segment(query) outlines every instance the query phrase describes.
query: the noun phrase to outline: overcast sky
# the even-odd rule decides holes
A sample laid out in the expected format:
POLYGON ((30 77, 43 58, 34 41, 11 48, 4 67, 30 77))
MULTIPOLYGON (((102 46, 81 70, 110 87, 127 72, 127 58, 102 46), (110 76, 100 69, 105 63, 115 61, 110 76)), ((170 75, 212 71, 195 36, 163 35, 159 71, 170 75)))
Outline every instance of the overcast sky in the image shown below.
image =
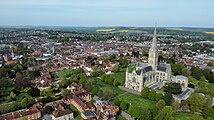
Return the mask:
POLYGON ((53 26, 153 26, 156 21, 158 26, 169 27, 182 27, 214 27, 214 0, 0 0, 0 25, 30 25, 53 26))

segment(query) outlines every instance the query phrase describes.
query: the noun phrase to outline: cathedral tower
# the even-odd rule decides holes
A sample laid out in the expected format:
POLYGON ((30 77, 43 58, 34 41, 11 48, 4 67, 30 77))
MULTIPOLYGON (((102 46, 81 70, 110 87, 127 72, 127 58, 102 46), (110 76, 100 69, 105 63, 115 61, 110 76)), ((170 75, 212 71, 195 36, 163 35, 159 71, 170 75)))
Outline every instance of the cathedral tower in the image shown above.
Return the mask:
POLYGON ((155 26, 153 38, 152 44, 149 50, 149 54, 148 63, 151 67, 152 65, 153 70, 156 70, 158 63, 158 57, 157 42, 157 35, 156 26, 155 26))

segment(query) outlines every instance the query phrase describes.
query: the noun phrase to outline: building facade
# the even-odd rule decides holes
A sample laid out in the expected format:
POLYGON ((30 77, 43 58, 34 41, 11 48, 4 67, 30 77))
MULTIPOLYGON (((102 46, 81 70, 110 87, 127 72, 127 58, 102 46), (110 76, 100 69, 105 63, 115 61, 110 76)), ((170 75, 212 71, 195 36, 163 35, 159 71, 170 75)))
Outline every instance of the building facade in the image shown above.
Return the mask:
MULTIPOLYGON (((140 92, 144 87, 148 87, 158 83, 163 85, 164 81, 167 81, 174 82, 174 79, 172 79, 171 65, 166 63, 160 62, 158 64, 158 56, 157 39, 157 35, 156 28, 155 26, 154 34, 152 42, 152 44, 149 50, 149 54, 148 63, 139 62, 129 66, 126 71, 126 79, 125 86, 126 88, 134 90, 140 92)), ((187 80, 185 84, 185 86, 188 82, 188 80, 187 80)), ((176 82, 178 82, 177 80, 176 82)))

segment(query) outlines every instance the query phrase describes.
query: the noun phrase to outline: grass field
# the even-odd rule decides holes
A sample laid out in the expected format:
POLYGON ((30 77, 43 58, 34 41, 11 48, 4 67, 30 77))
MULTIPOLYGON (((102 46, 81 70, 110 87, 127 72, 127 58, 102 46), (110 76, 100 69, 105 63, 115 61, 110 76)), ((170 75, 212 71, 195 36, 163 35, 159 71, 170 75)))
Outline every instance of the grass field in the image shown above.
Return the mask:
POLYGON ((214 32, 205 32, 206 34, 210 34, 214 35, 214 32))
POLYGON ((111 32, 115 30, 114 28, 110 29, 99 29, 95 31, 97 32, 111 32))
POLYGON ((119 30, 116 32, 129 32, 131 30, 119 30))
POLYGON ((140 96, 135 95, 130 93, 128 93, 124 95, 119 97, 118 99, 122 101, 123 101, 127 102, 130 106, 128 111, 127 112, 132 115, 132 116, 137 117, 141 114, 141 110, 153 107, 155 106, 156 102, 148 100, 149 99, 145 99, 140 96))
POLYGON ((166 28, 169 30, 175 30, 179 31, 180 30, 185 30, 181 28, 166 28))
MULTIPOLYGON (((173 113, 174 120, 193 120, 194 116, 193 118, 194 114, 182 112, 176 112, 178 113, 173 113)), ((201 116, 200 115, 198 119, 201 120, 205 119, 201 116)))
POLYGON ((103 82, 99 79, 96 79, 96 85, 100 90, 105 91, 111 91, 112 92, 114 97, 115 97, 123 93, 124 93, 124 91, 119 89, 119 88, 112 85, 109 85, 103 82))

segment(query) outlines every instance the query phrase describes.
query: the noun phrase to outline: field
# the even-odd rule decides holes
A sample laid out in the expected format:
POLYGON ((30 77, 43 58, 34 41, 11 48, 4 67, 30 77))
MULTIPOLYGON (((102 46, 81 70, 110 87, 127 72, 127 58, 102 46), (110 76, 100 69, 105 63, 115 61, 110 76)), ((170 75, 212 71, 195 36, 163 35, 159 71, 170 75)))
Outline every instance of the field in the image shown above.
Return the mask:
POLYGON ((149 99, 145 99, 140 96, 135 95, 130 93, 126 93, 128 94, 123 95, 118 98, 119 100, 127 102, 130 106, 129 105, 129 110, 127 112, 131 115, 135 117, 137 117, 141 114, 141 110, 153 107, 155 106, 156 102, 148 100, 149 99))
POLYGON ((180 30, 185 30, 181 28, 166 28, 169 30, 175 30, 179 31, 180 30))
MULTIPOLYGON (((173 113, 174 120, 192 120, 192 116, 195 114, 181 112, 176 112, 178 113, 173 113)), ((200 116, 202 120, 204 118, 200 116)))
POLYGON ((105 91, 111 91, 109 92, 113 93, 113 97, 115 97, 125 92, 119 89, 119 88, 112 85, 109 85, 101 81, 100 79, 96 78, 96 85, 100 90, 105 91))
POLYGON ((214 35, 214 32, 205 32, 206 34, 210 34, 214 35))
POLYGON ((114 28, 110 29, 99 29, 95 31, 97 32, 111 32, 115 30, 114 28))

